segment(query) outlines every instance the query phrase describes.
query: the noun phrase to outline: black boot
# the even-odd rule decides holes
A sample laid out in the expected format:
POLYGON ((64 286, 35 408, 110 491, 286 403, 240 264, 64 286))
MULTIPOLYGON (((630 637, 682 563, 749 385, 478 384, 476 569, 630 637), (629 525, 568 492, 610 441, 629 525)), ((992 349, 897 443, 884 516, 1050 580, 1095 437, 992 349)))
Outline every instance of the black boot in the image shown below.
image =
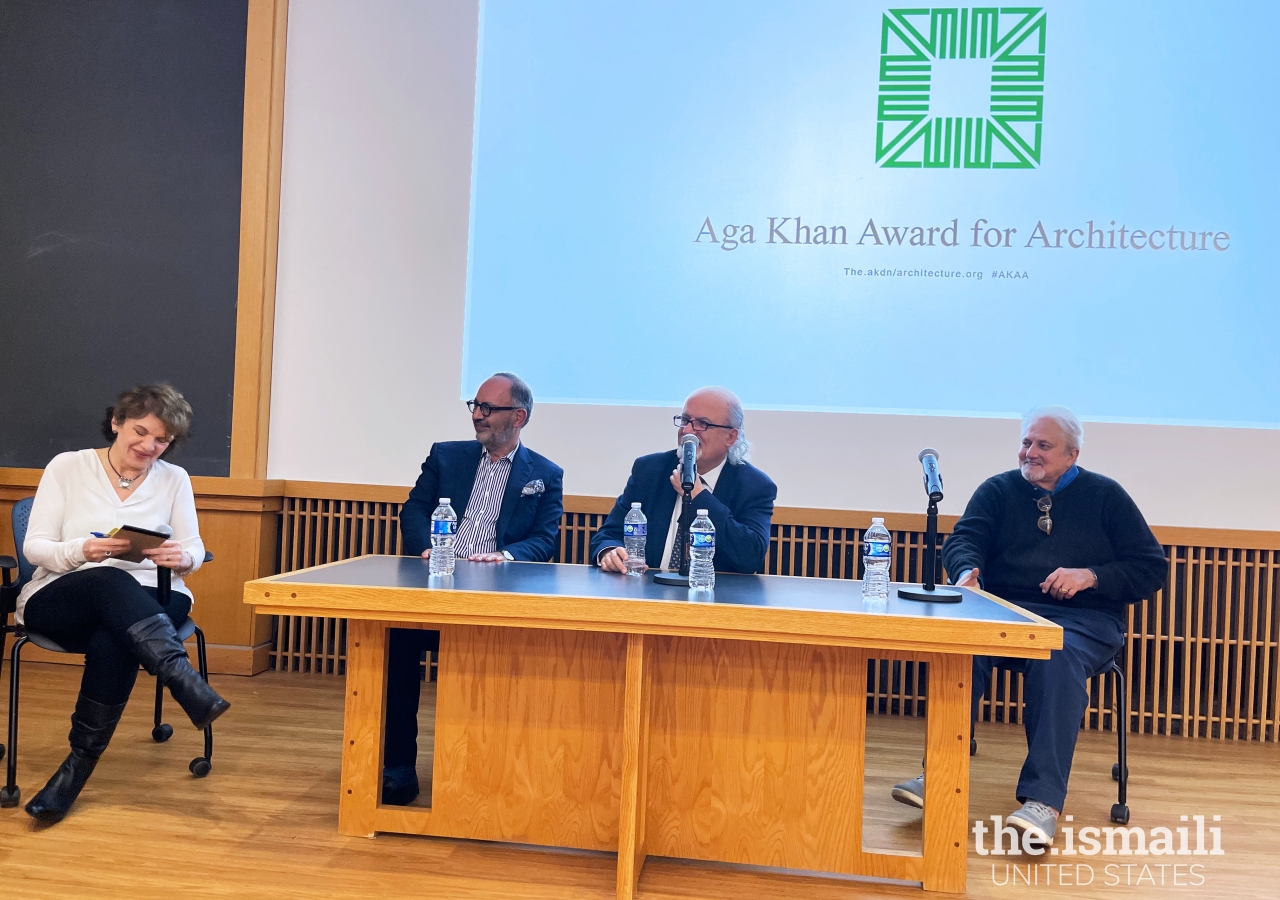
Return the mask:
POLYGON ((89 699, 80 694, 71 721, 72 725, 69 735, 71 752, 45 786, 25 807, 26 812, 39 821, 50 824, 58 822, 65 817, 93 771, 99 758, 105 750, 125 708, 125 704, 108 706, 89 699))
POLYGON ((171 694, 188 715, 197 729, 205 728, 229 708, 230 703, 218 695, 191 665, 185 647, 180 641, 169 617, 163 613, 135 623, 127 632, 135 652, 144 668, 170 690, 171 694))

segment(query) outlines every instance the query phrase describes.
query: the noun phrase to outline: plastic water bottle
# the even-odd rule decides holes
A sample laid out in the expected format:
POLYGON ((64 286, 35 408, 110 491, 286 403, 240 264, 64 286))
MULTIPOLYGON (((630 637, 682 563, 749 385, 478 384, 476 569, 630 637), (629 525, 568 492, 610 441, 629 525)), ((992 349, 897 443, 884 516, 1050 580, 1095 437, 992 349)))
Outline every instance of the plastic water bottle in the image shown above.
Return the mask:
POLYGON ((864 533, 863 559, 865 570, 862 593, 864 600, 873 600, 884 601, 888 599, 890 565, 892 542, 891 536, 885 527, 883 518, 877 517, 872 519, 872 526, 864 533))
POLYGON ((696 517, 689 527, 690 551, 689 587, 694 590, 710 590, 714 589, 715 575, 713 561, 715 550, 715 529, 706 509, 698 509, 696 517))
POLYGON ((647 519, 642 511, 640 502, 633 502, 625 518, 623 529, 625 550, 628 555, 627 566, 627 575, 640 576, 646 568, 645 558, 647 534, 647 519))
POLYGON ((457 516, 450 504, 450 498, 439 498, 439 504, 431 518, 431 535, 432 551, 429 562, 429 571, 431 575, 448 575, 454 573, 455 563, 454 545, 457 527, 457 516))

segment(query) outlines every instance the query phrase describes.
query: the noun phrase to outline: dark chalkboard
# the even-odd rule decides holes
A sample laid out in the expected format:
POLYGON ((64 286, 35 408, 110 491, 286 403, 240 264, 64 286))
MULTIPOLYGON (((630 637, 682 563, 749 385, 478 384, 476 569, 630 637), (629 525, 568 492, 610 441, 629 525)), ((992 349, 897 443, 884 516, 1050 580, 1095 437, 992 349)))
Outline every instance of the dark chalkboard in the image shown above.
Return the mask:
POLYGON ((0 466, 42 467, 59 451, 104 445, 98 429, 105 409, 120 391, 136 384, 167 380, 186 396, 195 412, 191 439, 168 457, 195 475, 228 475, 237 290, 247 0, 3 0, 0 4, 0 466))

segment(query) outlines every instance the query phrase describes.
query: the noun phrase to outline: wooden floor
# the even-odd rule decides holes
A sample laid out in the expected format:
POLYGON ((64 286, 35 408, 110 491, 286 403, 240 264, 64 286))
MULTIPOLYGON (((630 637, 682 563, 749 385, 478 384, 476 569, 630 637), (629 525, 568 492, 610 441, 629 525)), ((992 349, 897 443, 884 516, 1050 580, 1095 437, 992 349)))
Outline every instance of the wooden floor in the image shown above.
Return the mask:
MULTIPOLYGON (((58 826, 39 828, 20 809, 0 810, 0 892, 7 898, 261 897, 266 898, 575 898, 608 900, 614 891, 614 859, 608 854, 562 852, 485 843, 414 837, 343 838, 336 829, 343 688, 341 679, 269 673, 252 678, 214 677, 215 686, 233 702, 233 710, 217 725, 214 771, 204 781, 191 778, 186 765, 200 750, 200 736, 169 703, 176 736, 164 746, 150 740, 151 679, 143 675, 115 740, 71 815, 58 826)), ((1076 866, 1092 866, 1092 885, 1059 885, 1059 866, 1031 869, 1026 857, 1016 858, 1019 867, 976 854, 970 837, 968 897, 985 898, 1028 893, 1086 898, 1192 896, 1203 898, 1280 898, 1280 792, 1276 785, 1280 747, 1135 736, 1131 744, 1133 826, 1178 828, 1180 815, 1222 815, 1222 857, 1076 857, 1076 866), (1203 885, 1173 887, 1173 861, 1201 863, 1203 885), (1163 887, 1158 863, 1166 863, 1163 887), (1024 873, 1039 886, 1022 884, 1024 873)), ((922 897, 918 887, 650 858, 640 882, 641 897, 669 899, 922 897)), ((918 773, 923 722, 874 717, 868 722, 867 844, 884 847, 919 847, 919 814, 886 798, 893 781, 918 773)), ((31 663, 25 667, 19 779, 26 801, 36 792, 66 753, 65 735, 81 669, 31 663)), ((979 729, 980 754, 973 760, 971 818, 1008 814, 1024 745, 1020 729, 988 724, 979 729)), ((1111 736, 1084 733, 1078 750, 1068 806, 1077 826, 1105 825, 1115 786, 1108 776, 1114 752, 1111 736)))

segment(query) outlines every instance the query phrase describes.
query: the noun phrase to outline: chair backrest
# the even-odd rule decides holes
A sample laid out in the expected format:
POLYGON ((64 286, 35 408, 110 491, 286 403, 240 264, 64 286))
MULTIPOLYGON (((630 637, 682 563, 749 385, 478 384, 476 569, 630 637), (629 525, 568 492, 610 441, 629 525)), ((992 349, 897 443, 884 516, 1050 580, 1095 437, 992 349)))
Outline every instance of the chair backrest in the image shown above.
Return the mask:
POLYGON ((18 575, 17 586, 19 590, 33 577, 35 568, 26 557, 23 548, 34 497, 27 497, 16 502, 12 511, 12 527, 18 564, 18 575))

